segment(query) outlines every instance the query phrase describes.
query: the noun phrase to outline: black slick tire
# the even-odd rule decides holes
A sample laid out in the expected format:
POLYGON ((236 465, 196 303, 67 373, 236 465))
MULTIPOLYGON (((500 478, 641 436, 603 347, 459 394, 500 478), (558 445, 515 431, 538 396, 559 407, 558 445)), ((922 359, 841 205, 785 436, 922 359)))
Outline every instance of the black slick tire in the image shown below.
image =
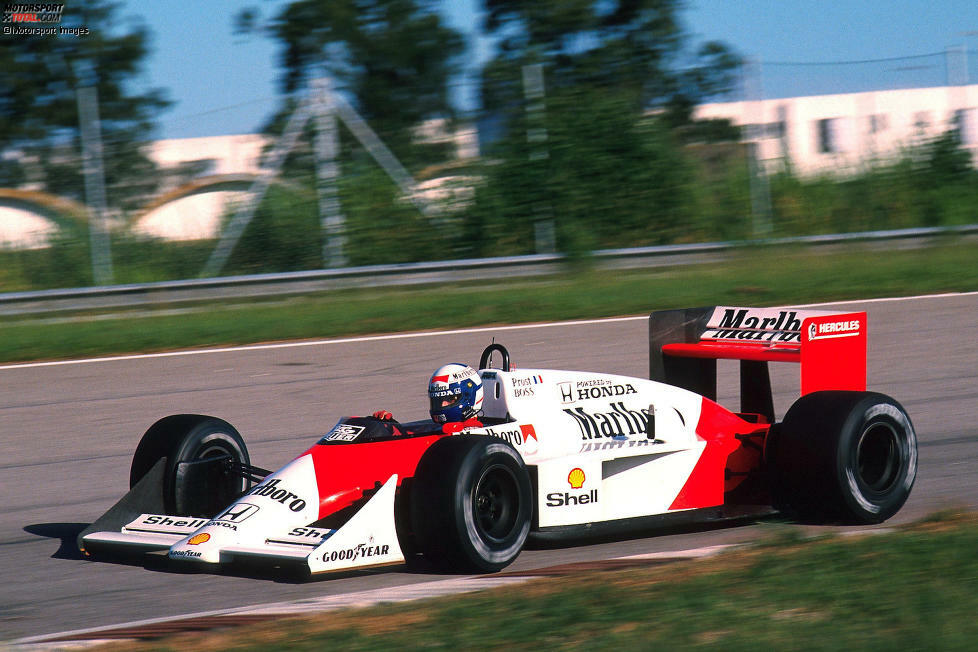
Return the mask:
POLYGON ((767 459, 774 505, 805 521, 838 521, 855 524, 873 524, 883 522, 895 514, 908 498, 915 480, 917 467, 917 442, 914 428, 905 410, 897 401, 881 393, 849 391, 821 391, 802 396, 789 410, 781 424, 772 430, 767 448, 767 459))
POLYGON ((521 457, 510 444, 498 438, 476 435, 454 435, 435 442, 420 460, 413 483, 411 501, 411 524, 418 547, 428 561, 437 567, 458 572, 495 572, 510 564, 520 552, 528 536, 532 518, 532 491, 529 476, 521 457))
POLYGON ((163 503, 167 514, 210 517, 216 514, 247 490, 247 480, 237 474, 227 472, 222 464, 186 464, 222 458, 245 465, 250 464, 250 458, 242 437, 233 426, 221 419, 202 415, 181 414, 169 416, 159 420, 144 434, 134 454, 130 474, 130 488, 134 486, 160 458, 166 458, 166 464, 162 486, 163 503))

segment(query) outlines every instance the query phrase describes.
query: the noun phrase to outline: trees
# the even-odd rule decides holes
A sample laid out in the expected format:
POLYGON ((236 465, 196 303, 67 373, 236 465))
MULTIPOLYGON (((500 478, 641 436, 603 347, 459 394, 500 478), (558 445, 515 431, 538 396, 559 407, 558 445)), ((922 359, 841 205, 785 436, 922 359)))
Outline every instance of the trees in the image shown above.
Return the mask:
MULTIPOLYGON (((316 79, 327 75, 332 92, 341 94, 404 166, 413 172, 451 157, 444 143, 425 142, 414 134, 427 119, 452 117, 448 83, 464 47, 460 34, 444 25, 433 4, 424 0, 294 0, 265 22, 255 7, 238 13, 236 29, 242 33, 264 32, 281 43, 281 88, 284 94, 282 108, 266 127, 266 132, 281 133, 300 100, 300 94, 316 79)), ((344 257, 352 264, 408 262, 431 253, 439 257, 431 222, 401 195, 393 182, 381 173, 365 148, 339 129, 339 156, 341 176, 333 181, 342 206, 344 257)), ((285 160, 284 168, 290 181, 308 188, 318 185, 315 170, 319 154, 313 152, 315 119, 305 126, 306 134, 285 160)), ((303 206, 289 207, 287 197, 276 204, 263 204, 256 215, 256 224, 286 224, 285 212, 302 213, 303 206)), ((294 260, 291 268, 308 268, 311 259, 307 255, 305 262, 294 260)), ((239 255, 231 264, 241 263, 239 255)))
MULTIPOLYGON (((430 163, 412 144, 412 130, 428 118, 452 116, 453 112, 449 98, 448 82, 464 49, 464 43, 456 31, 444 25, 438 13, 425 0, 294 0, 273 17, 264 29, 281 43, 282 90, 288 97, 307 86, 310 80, 327 73, 334 80, 334 89, 350 97, 357 110, 393 151, 409 165, 430 163)), ((256 30, 261 22, 256 9, 245 9, 238 15, 238 29, 247 32, 256 30)))
POLYGON ((694 104, 705 97, 728 91, 734 84, 740 59, 722 43, 708 41, 692 52, 680 21, 681 0, 484 0, 487 12, 486 29, 498 39, 498 54, 486 69, 484 96, 487 109, 494 110, 511 103, 520 93, 518 75, 502 74, 505 69, 537 62, 546 63, 548 88, 587 87, 597 92, 612 90, 630 101, 635 110, 694 104))
POLYGON ((488 168, 488 185, 480 191, 480 210, 491 217, 483 233, 520 233, 524 251, 532 251, 534 223, 553 219, 560 251, 582 252, 599 247, 670 242, 682 239, 688 230, 695 202, 692 191, 694 165, 680 151, 685 141, 706 139, 712 134, 735 138, 736 130, 692 128, 692 109, 698 101, 733 88, 740 59, 722 44, 710 42, 691 53, 679 20, 679 0, 486 0, 486 29, 498 39, 498 54, 483 70, 483 109, 501 127, 502 134, 489 151, 499 163, 488 168), (545 94, 535 101, 520 72, 533 65, 543 66, 545 94))
POLYGON ((3 35, 0 45, 0 187, 30 183, 61 196, 84 199, 76 88, 90 82, 84 78, 91 72, 98 92, 103 142, 107 201, 112 208, 132 207, 155 189, 155 166, 139 149, 149 139, 156 115, 169 105, 162 91, 155 89, 140 93, 133 90, 131 82, 140 72, 149 47, 149 32, 143 25, 134 25, 124 34, 115 35, 119 21, 117 5, 106 0, 83 0, 65 9, 64 24, 87 27, 90 33, 78 36, 63 35, 37 36, 3 35))
MULTIPOLYGON (((502 126, 502 136, 489 146, 476 199, 463 217, 448 216, 449 228, 431 228, 443 240, 442 254, 468 256, 533 252, 538 224, 553 220, 559 250, 580 252, 621 242, 656 243, 679 239, 691 211, 691 167, 679 150, 685 140, 735 136, 734 130, 687 128, 696 101, 731 87, 739 60, 722 44, 709 43, 691 52, 679 21, 679 0, 485 0, 486 27, 498 46, 497 54, 482 73, 484 116, 502 126), (523 72, 531 64, 543 65, 545 94, 544 102, 528 101, 523 72)), ((284 108, 294 107, 295 93, 325 71, 410 170, 444 159, 445 153, 425 154, 413 139, 414 129, 427 118, 452 115, 447 85, 463 47, 459 35, 445 26, 425 0, 294 0, 273 17, 264 28, 281 43, 282 88, 288 95, 284 108)), ((386 186, 359 196, 347 194, 365 184, 340 183, 350 245, 380 252, 381 246, 367 242, 373 231, 358 224, 357 214, 368 215, 370 224, 403 224, 403 208, 386 186)), ((311 151, 301 148, 290 157, 289 178, 312 185, 311 151)), ((365 161, 346 138, 343 173, 364 175, 365 161)), ((262 23, 254 9, 239 14, 239 28, 250 32, 262 23)), ((284 122, 281 114, 271 128, 279 130, 284 122)), ((374 176, 370 184, 387 183, 374 176)))

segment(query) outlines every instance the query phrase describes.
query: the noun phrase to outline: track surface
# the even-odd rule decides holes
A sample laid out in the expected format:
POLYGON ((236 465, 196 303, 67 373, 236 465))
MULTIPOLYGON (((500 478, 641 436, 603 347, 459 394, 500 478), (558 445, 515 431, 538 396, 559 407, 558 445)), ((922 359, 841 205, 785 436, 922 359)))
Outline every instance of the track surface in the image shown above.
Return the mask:
MULTIPOLYGON (((0 367, 0 506, 0 640, 151 618, 431 581, 437 577, 397 569, 294 583, 244 577, 176 573, 150 568, 85 561, 74 550, 74 534, 108 508, 127 488, 130 456, 143 431, 160 416, 183 411, 225 417, 243 433, 255 464, 275 469, 301 451, 345 414, 366 414, 384 407, 403 420, 425 417, 427 376, 439 365, 453 360, 477 364, 479 353, 492 337, 508 346, 518 366, 591 370, 647 377, 647 321, 642 318, 402 337, 344 340, 308 345, 33 366, 0 367)), ((869 386, 900 399, 914 420, 920 443, 918 480, 908 504, 890 523, 909 522, 946 507, 978 508, 974 479, 978 473, 978 428, 975 424, 978 354, 974 333, 978 294, 844 305, 845 310, 868 309, 870 322, 869 386)), ((510 570, 527 570, 575 562, 744 541, 763 536, 763 526, 752 524, 593 543, 585 546, 525 550, 510 570)), ((772 368, 778 414, 783 415, 797 391, 797 367, 776 364, 772 368)), ((721 403, 733 406, 733 368, 721 367, 721 403)))

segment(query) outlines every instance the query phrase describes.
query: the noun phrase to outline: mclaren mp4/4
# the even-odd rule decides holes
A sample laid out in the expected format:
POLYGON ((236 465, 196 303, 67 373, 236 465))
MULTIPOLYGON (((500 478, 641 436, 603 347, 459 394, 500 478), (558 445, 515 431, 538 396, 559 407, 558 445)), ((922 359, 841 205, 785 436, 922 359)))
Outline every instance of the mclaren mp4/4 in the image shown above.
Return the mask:
POLYGON ((479 374, 485 391, 480 425, 449 435, 431 421, 398 423, 367 417, 345 417, 303 453, 274 473, 253 466, 242 438, 229 423, 214 417, 184 414, 162 418, 146 432, 133 455, 129 493, 78 537, 85 554, 149 553, 214 569, 238 562, 317 573, 410 562, 420 555, 438 566, 458 571, 493 572, 513 562, 530 536, 543 539, 739 515, 772 508, 807 521, 871 524, 885 521, 903 506, 914 482, 917 463, 916 435, 906 411, 891 397, 866 391, 866 315, 794 310, 716 307, 656 312, 650 318, 650 379, 588 372, 514 368, 504 347, 494 343, 483 352, 479 374), (775 419, 768 362, 799 362, 801 395, 780 420, 775 419), (740 360, 741 407, 736 413, 716 403, 717 359, 740 360))

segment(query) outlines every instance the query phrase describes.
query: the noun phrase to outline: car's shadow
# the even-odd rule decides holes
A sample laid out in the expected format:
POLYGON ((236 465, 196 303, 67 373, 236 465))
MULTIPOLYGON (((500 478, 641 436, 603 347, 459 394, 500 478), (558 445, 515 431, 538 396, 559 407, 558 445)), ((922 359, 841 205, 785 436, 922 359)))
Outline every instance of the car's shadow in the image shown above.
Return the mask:
POLYGON ((620 531, 603 533, 573 533, 557 536, 540 536, 531 534, 525 548, 531 550, 544 550, 599 545, 653 537, 659 537, 703 533, 745 527, 761 523, 786 522, 784 516, 772 511, 760 513, 754 513, 711 520, 644 527, 626 528, 620 531))
POLYGON ((78 536, 89 524, 85 523, 42 523, 29 525, 22 528, 25 532, 37 536, 55 539, 60 539, 60 547, 51 557, 55 559, 81 560, 85 558, 82 552, 78 549, 76 541, 78 536))
MULTIPOLYGON (((33 535, 60 540, 60 546, 50 558, 140 567, 151 571, 172 574, 215 574, 293 584, 358 577, 391 571, 437 577, 454 576, 419 556, 412 557, 410 563, 364 569, 357 569, 313 575, 302 567, 279 566, 269 567, 243 564, 223 565, 217 570, 184 562, 174 564, 162 553, 123 555, 100 555, 94 558, 87 556, 77 548, 77 536, 90 525, 86 523, 41 523, 24 526, 23 531, 33 535)), ((542 540, 531 537, 524 548, 530 550, 542 550, 606 544, 648 537, 699 533, 746 526, 764 522, 777 522, 785 517, 775 514, 754 514, 733 518, 648 529, 640 528, 624 532, 594 536, 573 536, 542 540)))

